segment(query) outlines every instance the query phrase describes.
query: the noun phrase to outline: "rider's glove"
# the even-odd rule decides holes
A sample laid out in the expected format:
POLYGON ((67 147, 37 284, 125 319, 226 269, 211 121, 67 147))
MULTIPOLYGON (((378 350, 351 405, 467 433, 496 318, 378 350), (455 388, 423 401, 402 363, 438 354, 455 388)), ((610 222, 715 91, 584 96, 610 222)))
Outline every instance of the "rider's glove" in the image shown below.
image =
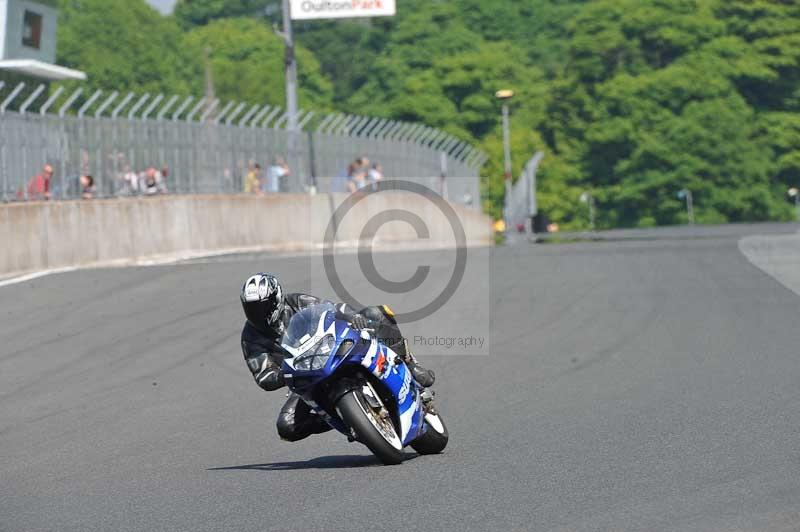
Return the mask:
POLYGON ((359 331, 369 328, 370 324, 368 319, 364 315, 360 314, 355 314, 350 321, 352 328, 359 331))

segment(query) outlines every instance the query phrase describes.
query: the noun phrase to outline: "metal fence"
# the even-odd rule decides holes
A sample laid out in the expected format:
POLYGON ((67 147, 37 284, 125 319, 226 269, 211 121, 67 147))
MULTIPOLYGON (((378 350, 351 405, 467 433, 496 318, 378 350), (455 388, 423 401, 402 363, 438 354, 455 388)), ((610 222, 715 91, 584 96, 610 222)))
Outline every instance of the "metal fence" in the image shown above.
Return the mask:
POLYGON ((298 114, 299 131, 287 131, 288 114, 279 107, 187 97, 110 92, 38 88, 26 91, 22 84, 4 89, 0 81, 0 200, 5 201, 25 201, 37 195, 34 179, 48 163, 55 172, 48 182, 50 199, 71 199, 82 197, 81 175, 91 175, 94 180, 93 197, 109 197, 142 193, 125 178, 134 175, 141 179, 146 169, 153 168, 163 179, 162 193, 237 193, 245 190, 245 177, 258 162, 263 178, 279 160, 285 160, 291 173, 279 182, 279 192, 347 191, 347 167, 355 158, 364 157, 381 165, 384 177, 410 179, 438 191, 451 201, 480 207, 479 170, 487 158, 483 152, 445 132, 421 124, 346 114, 323 114, 302 110, 298 114))
POLYGON ((510 234, 522 232, 530 232, 532 228, 532 219, 539 212, 536 197, 536 174, 538 166, 544 155, 544 152, 536 152, 534 156, 527 161, 520 176, 514 184, 510 187, 505 199, 504 214, 507 229, 510 234))

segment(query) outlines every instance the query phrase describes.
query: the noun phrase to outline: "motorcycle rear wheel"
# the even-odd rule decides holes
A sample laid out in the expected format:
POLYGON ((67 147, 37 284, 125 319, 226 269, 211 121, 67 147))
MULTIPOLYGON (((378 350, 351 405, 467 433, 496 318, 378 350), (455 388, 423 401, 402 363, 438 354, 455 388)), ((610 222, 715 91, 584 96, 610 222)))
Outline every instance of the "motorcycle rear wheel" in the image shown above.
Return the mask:
POLYGON ((336 408, 341 418, 354 432, 357 440, 366 445, 381 462, 386 465, 393 465, 400 464, 404 458, 402 442, 390 418, 381 416, 379 410, 372 406, 360 389, 354 389, 344 394, 338 402, 336 408))

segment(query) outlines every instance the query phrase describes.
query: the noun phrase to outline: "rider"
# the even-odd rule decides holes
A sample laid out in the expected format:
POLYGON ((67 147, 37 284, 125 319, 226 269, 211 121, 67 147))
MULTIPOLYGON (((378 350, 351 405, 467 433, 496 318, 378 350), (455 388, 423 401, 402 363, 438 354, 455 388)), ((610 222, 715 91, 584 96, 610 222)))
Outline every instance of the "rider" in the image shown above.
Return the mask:
MULTIPOLYGON (((241 341, 244 358, 258 385, 266 391, 276 390, 286 385, 280 368, 284 357, 280 342, 285 328, 294 314, 298 311, 323 301, 313 296, 299 293, 284 294, 278 279, 270 274, 259 273, 250 277, 243 285, 240 298, 247 319, 242 332, 241 341)), ((348 321, 355 330, 372 329, 376 337, 404 359, 416 381, 423 387, 431 387, 435 378, 433 371, 422 368, 410 352, 391 311, 387 306, 371 306, 356 312, 346 304, 337 304, 337 317, 348 321)), ((309 406, 292 392, 281 410, 277 422, 277 429, 281 438, 288 441, 297 441, 312 434, 324 432, 330 429, 321 417, 311 413, 309 406)))

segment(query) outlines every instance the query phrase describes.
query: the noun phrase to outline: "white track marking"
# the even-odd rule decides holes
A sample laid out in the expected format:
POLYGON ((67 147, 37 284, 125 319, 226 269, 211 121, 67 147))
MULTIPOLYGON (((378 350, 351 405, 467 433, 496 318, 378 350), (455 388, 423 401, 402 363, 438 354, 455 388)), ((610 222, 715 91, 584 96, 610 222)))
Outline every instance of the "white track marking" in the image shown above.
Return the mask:
MULTIPOLYGON (((0 280, 0 288, 54 274, 83 270, 106 268, 146 267, 151 266, 209 264, 213 263, 240 262, 243 255, 279 257, 296 257, 315 256, 320 254, 322 250, 322 244, 316 244, 310 249, 277 249, 273 246, 260 246, 212 251, 192 252, 183 252, 137 259, 125 259, 96 263, 84 266, 76 266, 50 269, 27 273, 0 280)), ((436 246, 431 245, 423 247, 408 245, 394 245, 393 247, 373 246, 376 252, 398 253, 408 251, 423 251, 437 249, 451 249, 451 245, 444 244, 436 246)), ((350 255, 358 252, 357 241, 343 243, 338 241, 334 249, 334 254, 350 255)), ((477 248, 485 246, 477 244, 471 247, 477 248)))
POLYGON ((792 235, 768 236, 750 236, 741 239, 738 244, 739 249, 751 263, 775 279, 796 294, 800 295, 800 233, 792 235))
POLYGON ((38 271, 10 278, 4 280, 0 280, 0 287, 8 286, 32 280, 49 275, 74 271, 78 269, 77 267, 65 267, 67 268, 62 268, 38 271))

